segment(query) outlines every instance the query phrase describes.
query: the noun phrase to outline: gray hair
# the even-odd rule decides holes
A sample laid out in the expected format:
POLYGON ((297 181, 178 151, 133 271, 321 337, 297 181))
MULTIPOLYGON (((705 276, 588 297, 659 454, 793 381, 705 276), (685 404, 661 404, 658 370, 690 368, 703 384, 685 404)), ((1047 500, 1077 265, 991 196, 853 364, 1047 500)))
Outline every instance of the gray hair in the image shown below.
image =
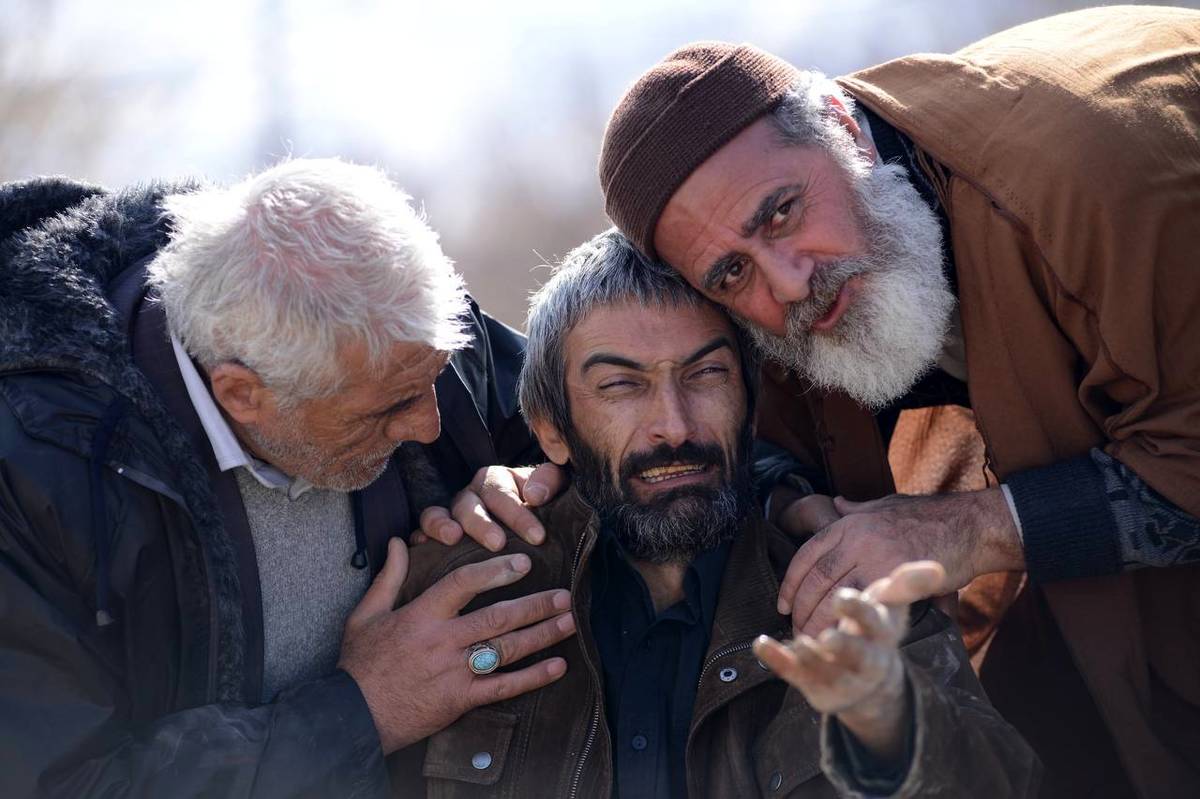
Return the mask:
POLYGON ((857 157, 857 148, 853 139, 830 111, 828 100, 833 97, 840 101, 850 114, 858 118, 854 101, 837 83, 819 71, 801 71, 799 76, 774 111, 768 116, 781 143, 788 146, 813 146, 829 152, 840 165, 859 175, 870 168, 857 157))
POLYGON ((162 204, 172 226, 170 241, 149 266, 150 281, 163 303, 170 330, 205 367, 236 361, 255 371, 286 403, 336 393, 345 375, 339 363, 339 347, 349 342, 365 342, 370 365, 378 365, 396 342, 418 342, 443 351, 459 350, 469 342, 462 318, 469 311, 463 281, 439 247, 437 237, 410 204, 409 197, 379 169, 330 159, 286 161, 228 188, 211 188, 167 197, 162 204))
MULTIPOLYGON (((555 270, 550 280, 531 296, 527 324, 528 344, 519 382, 519 399, 522 412, 527 420, 545 419, 564 432, 572 429, 565 382, 565 342, 571 331, 594 309, 630 301, 649 307, 666 308, 715 306, 667 266, 648 259, 616 228, 611 228, 573 249, 555 270)), ((740 328, 734 327, 742 354, 743 377, 748 387, 748 401, 752 403, 757 369, 753 347, 741 339, 740 328)))

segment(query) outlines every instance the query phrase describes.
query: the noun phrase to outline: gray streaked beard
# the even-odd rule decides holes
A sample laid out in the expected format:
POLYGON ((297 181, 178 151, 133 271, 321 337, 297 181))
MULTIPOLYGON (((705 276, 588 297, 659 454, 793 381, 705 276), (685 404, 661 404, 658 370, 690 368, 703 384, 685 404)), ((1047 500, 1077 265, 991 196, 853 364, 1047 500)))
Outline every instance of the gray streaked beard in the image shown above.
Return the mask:
POLYGON ((810 280, 811 296, 788 307, 786 333, 779 337, 746 320, 737 319, 767 358, 795 371, 823 390, 842 390, 867 407, 878 410, 906 393, 933 365, 944 343, 955 301, 944 270, 942 233, 936 216, 909 181, 905 169, 897 164, 878 164, 863 170, 835 151, 833 156, 851 181, 856 215, 867 241, 866 255, 818 264, 810 280), (861 276, 862 284, 855 299, 832 330, 810 333, 811 324, 829 311, 848 278, 861 276))
POLYGON ((735 453, 721 453, 718 448, 686 443, 679 448, 661 447, 651 453, 642 454, 641 462, 623 464, 619 475, 607 458, 581 440, 573 430, 567 432, 568 445, 571 449, 573 478, 581 497, 597 512, 601 525, 612 532, 632 559, 657 564, 690 563, 698 553, 714 549, 724 542, 735 538, 743 522, 753 511, 753 489, 748 467, 753 435, 747 422, 739 434, 735 453), (721 478, 717 486, 686 486, 664 494, 647 503, 635 502, 628 482, 630 474, 652 465, 656 459, 666 462, 676 458, 683 461, 719 463, 721 478))

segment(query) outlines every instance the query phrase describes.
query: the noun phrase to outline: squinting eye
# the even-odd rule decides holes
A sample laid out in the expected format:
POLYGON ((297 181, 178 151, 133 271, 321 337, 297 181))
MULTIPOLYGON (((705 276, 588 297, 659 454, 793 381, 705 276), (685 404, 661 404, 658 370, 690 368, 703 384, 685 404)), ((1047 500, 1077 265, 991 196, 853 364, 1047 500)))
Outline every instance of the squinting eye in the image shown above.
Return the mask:
POLYGON ((772 217, 771 224, 773 228, 783 224, 789 216, 793 206, 794 200, 789 200, 779 205, 772 217))

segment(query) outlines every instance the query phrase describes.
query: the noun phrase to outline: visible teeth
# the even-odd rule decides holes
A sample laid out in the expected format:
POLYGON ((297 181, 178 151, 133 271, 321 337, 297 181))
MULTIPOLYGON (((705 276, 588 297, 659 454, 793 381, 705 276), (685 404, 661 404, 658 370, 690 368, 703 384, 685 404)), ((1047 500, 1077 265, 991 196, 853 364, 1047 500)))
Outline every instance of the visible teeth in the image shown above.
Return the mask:
POLYGON ((701 473, 706 467, 698 464, 672 464, 667 466, 656 467, 643 471, 640 475, 641 479, 647 482, 655 483, 683 475, 701 473))

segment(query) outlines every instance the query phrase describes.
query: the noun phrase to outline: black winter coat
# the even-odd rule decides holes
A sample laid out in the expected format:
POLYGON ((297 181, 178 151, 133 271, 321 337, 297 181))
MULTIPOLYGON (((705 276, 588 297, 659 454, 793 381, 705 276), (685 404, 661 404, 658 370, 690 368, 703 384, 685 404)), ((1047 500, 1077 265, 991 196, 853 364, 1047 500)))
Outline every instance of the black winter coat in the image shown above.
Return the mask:
MULTIPOLYGON (((357 685, 343 671, 287 691, 270 704, 256 705, 261 685, 262 634, 256 569, 241 504, 211 464, 212 454, 170 384, 172 372, 153 349, 164 345, 160 310, 143 301, 141 266, 165 243, 168 231, 158 203, 164 195, 187 187, 158 185, 116 193, 59 179, 0 186, 0 796, 340 796, 385 796, 389 790, 377 733, 357 685)), ((456 355, 436 384, 444 434, 422 453, 436 467, 444 492, 462 487, 480 465, 530 462, 540 456, 516 409, 515 382, 523 352, 523 338, 472 307, 474 346, 456 355)), ((394 464, 386 476, 354 499, 359 540, 373 571, 381 565, 387 537, 411 528, 420 506, 394 464)))

